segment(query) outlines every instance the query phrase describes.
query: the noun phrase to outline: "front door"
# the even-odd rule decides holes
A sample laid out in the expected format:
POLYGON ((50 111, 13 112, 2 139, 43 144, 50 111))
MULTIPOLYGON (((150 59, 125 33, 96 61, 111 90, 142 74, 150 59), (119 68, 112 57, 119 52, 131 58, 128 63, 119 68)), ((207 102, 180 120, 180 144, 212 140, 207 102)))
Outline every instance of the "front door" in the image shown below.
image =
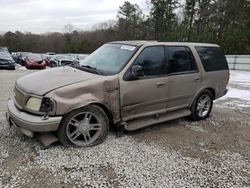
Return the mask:
POLYGON ((127 121, 138 118, 146 116, 151 115, 162 113, 166 110, 166 102, 167 90, 166 92, 167 84, 165 51, 163 46, 151 46, 149 47, 145 47, 135 60, 133 65, 138 65, 142 66, 143 70, 143 75, 135 80, 127 80, 129 81, 120 80, 120 88, 121 112, 122 117, 123 121, 127 121))

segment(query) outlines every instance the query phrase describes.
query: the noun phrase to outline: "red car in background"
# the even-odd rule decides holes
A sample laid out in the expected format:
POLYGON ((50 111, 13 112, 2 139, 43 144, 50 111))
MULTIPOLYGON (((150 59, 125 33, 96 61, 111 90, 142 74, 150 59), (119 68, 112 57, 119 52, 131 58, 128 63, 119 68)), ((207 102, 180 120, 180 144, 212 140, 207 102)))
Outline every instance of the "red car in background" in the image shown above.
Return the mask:
POLYGON ((37 54, 31 54, 27 56, 25 60, 25 67, 28 69, 45 69, 46 67, 46 63, 44 59, 43 59, 41 55, 37 54))

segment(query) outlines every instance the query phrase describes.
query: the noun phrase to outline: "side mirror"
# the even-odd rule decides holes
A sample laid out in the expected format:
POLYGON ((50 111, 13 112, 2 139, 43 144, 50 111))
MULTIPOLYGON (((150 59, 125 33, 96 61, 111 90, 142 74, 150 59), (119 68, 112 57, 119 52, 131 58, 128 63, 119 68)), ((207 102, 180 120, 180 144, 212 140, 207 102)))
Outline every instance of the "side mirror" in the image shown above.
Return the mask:
POLYGON ((137 79, 139 77, 144 76, 143 67, 139 65, 133 65, 131 69, 131 75, 133 79, 137 79))
POLYGON ((145 76, 144 75, 143 67, 139 65, 133 65, 125 74, 123 78, 125 81, 134 80, 135 80, 139 77, 145 76))

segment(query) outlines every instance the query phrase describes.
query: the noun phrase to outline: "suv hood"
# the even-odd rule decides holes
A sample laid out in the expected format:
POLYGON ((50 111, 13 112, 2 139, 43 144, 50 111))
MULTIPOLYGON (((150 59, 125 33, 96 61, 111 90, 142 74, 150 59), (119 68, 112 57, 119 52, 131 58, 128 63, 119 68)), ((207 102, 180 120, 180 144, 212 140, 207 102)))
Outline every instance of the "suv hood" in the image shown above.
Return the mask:
POLYGON ((41 95, 43 95, 51 91, 67 85, 73 84, 77 82, 85 81, 93 79, 94 79, 101 76, 99 75, 98 75, 90 73, 70 67, 62 67, 58 68, 53 68, 33 73, 20 78, 16 82, 16 86, 20 89, 30 94, 41 95))

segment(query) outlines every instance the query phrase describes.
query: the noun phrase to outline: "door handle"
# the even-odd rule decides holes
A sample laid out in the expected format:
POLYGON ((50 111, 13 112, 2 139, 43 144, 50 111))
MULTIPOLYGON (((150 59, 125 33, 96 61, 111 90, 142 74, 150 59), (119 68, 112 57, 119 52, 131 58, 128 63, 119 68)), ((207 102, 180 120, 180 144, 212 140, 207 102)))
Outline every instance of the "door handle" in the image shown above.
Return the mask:
POLYGON ((195 78, 194 81, 198 82, 199 80, 200 82, 200 78, 195 78))
POLYGON ((165 82, 159 82, 158 84, 157 82, 157 87, 160 88, 161 87, 165 87, 166 86, 165 82))

